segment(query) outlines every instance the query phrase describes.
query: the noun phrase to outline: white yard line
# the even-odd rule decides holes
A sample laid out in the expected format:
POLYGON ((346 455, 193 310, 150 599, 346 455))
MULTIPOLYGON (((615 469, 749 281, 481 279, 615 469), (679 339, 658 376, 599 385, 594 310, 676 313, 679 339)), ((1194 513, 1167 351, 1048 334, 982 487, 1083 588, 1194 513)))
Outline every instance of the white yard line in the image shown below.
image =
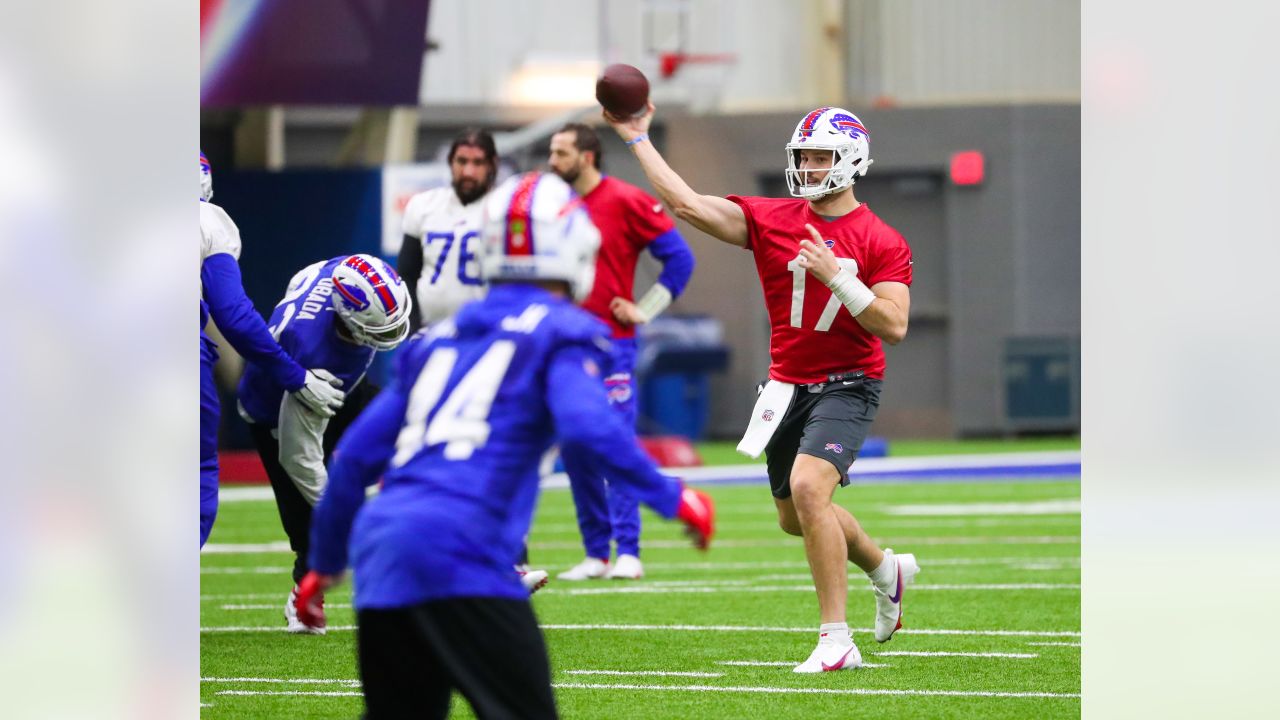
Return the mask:
MULTIPOLYGON (((283 604, 276 603, 274 604, 225 604, 220 606, 220 609, 234 611, 259 610, 272 610, 283 609, 283 604)), ((349 603, 325 603, 325 609, 351 609, 352 605, 349 603)))
POLYGON ((359 691, 258 691, 236 690, 224 690, 214 693, 220 696, 302 696, 325 697, 363 697, 363 693, 359 691))
MULTIPOLYGON (((849 689, 752 686, 673 685, 647 685, 592 683, 553 683, 552 688, 560 689, 632 690, 666 692, 711 692, 769 694, 813 694, 836 695, 980 697, 1013 698, 1080 698, 1080 693, 1055 693, 1041 692, 887 689, 853 688, 849 689)), ((274 691, 225 690, 214 693, 220 696, 301 696, 324 697, 360 697, 364 693, 357 691, 274 691)))
POLYGON ((653 685, 553 683, 553 687, 559 689, 636 690, 666 692, 706 692, 855 695, 924 696, 989 697, 1012 698, 1081 698, 1079 693, 938 690, 884 689, 855 688, 851 689, 775 687, 718 686, 704 685, 685 685, 675 686, 653 685))
POLYGON ((891 515, 936 516, 1003 515, 1077 515, 1081 513, 1081 503, 1079 499, 1068 499, 1064 500, 1049 500, 1025 502, 912 504, 892 505, 883 509, 885 513, 891 515))
POLYGON ((1038 658, 1039 654, 1027 653, 995 653, 973 652, 931 651, 881 651, 874 653, 876 657, 896 656, 911 657, 958 657, 991 658, 1030 659, 1038 658))
POLYGON ((724 673, 671 671, 628 671, 606 670, 565 670, 565 674, 576 675, 626 676, 650 676, 714 678, 723 677, 724 673))
MULTIPOLYGON (((273 625, 271 626, 204 626, 200 628, 200 633, 239 632, 258 632, 279 633, 287 631, 287 627, 282 625, 278 626, 273 625)), ((356 625, 328 625, 326 629, 329 632, 343 632, 356 630, 356 625)))
MULTIPOLYGON (((1076 544, 1080 542, 1080 535, 1042 535, 1038 536, 910 536, 876 537, 877 542, 882 545, 918 546, 929 545, 983 545, 1076 544)), ((712 548, 802 547, 801 538, 778 538, 754 540, 724 540, 712 542, 712 548)), ((532 541, 529 548, 539 550, 581 550, 581 541, 532 541)), ((691 546, 687 541, 675 540, 650 540, 642 543, 646 550, 687 549, 691 546)))
MULTIPOLYGON (((793 660, 789 661, 720 661, 716 664, 728 666, 757 667, 793 667, 801 663, 800 661, 793 660)), ((883 668, 892 667, 888 664, 869 663, 865 662, 859 667, 866 668, 883 668)))
MULTIPOLYGON (((677 562, 645 561, 646 568, 669 570, 736 570, 759 569, 808 569, 808 564, 804 561, 787 561, 677 562)), ((1064 563, 1078 568, 1080 564, 1079 555, 1073 556, 1022 556, 983 558, 960 557, 954 558, 933 558, 926 556, 920 559, 929 566, 961 566, 976 565, 980 566, 1022 563, 1064 563)))
MULTIPOLYGON (((541 592, 549 594, 576 596, 626 594, 691 594, 753 592, 814 592, 813 584, 797 585, 750 585, 738 587, 725 587, 700 584, 691 586, 657 587, 648 585, 612 586, 580 588, 551 587, 541 592)), ((1080 583, 1062 583, 980 584, 925 584, 909 586, 914 591, 1051 591, 1080 590, 1080 583)), ((872 586, 855 586, 871 592, 872 586)))
POLYGON ((201 550, 201 554, 251 554, 274 553, 291 553, 292 551, 287 541, 274 541, 267 543, 208 543, 201 550))
POLYGON ((1076 642, 1029 642, 1028 645, 1033 646, 1065 647, 1081 647, 1082 643, 1076 642))
MULTIPOLYGON (((685 625, 619 624, 542 624, 541 630, 606 630, 629 631, 698 632, 781 632, 814 633, 813 626, 798 627, 685 625)), ((950 629, 932 628, 904 628, 898 633, 918 635, 946 635, 992 637, 1014 636, 1019 637, 1080 637, 1082 633, 1075 631, 989 630, 950 629)), ((285 626, 207 626, 199 628, 201 633, 230 632, 263 632, 282 633, 286 631, 285 626)), ((352 631, 357 628, 353 625, 331 625, 326 629, 330 632, 352 631)), ((854 632, 872 633, 872 628, 852 628, 854 632)))
POLYGON ((225 684, 238 683, 300 684, 335 684, 353 686, 359 686, 362 682, 357 679, 296 678, 264 678, 242 677, 227 678, 211 677, 201 677, 200 682, 225 684))
POLYGON ((200 567, 200 574, 285 574, 293 572, 291 567, 277 566, 254 566, 250 567, 200 567))

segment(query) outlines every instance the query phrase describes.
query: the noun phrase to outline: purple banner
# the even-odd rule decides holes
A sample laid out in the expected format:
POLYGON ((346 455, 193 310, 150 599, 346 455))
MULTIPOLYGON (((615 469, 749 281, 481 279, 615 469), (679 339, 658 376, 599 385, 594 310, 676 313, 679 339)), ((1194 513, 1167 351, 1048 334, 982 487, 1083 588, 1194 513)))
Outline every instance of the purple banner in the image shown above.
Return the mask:
POLYGON ((278 104, 345 105, 418 105, 429 4, 429 0, 201 0, 202 107, 278 104))

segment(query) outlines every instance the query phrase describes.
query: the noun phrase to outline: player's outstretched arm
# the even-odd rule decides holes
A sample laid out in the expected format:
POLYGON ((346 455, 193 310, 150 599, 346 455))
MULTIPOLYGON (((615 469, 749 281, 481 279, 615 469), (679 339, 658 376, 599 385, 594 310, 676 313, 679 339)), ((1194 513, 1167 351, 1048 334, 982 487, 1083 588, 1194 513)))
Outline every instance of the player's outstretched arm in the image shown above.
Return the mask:
POLYGON ((279 345, 269 331, 265 322, 245 293, 236 259, 228 253, 216 253, 204 259, 201 269, 202 287, 211 317, 229 343, 246 359, 265 368, 275 380, 288 390, 295 391, 304 385, 306 373, 279 345))
POLYGON ((603 111, 604 119, 632 149, 655 191, 676 216, 717 239, 739 247, 746 247, 748 240, 748 230, 745 213, 739 205, 725 198, 697 193, 674 171, 648 139, 648 129, 656 107, 650 102, 644 113, 636 117, 624 119, 603 111))
POLYGON ((547 402, 553 417, 562 454, 576 456, 585 468, 618 483, 629 495, 651 507, 663 517, 680 520, 697 548, 706 549, 714 532, 714 506, 710 497, 700 491, 685 487, 678 481, 661 474, 636 441, 634 430, 626 426, 609 404, 600 378, 587 370, 597 361, 585 349, 565 348, 552 361, 547 384, 547 402))

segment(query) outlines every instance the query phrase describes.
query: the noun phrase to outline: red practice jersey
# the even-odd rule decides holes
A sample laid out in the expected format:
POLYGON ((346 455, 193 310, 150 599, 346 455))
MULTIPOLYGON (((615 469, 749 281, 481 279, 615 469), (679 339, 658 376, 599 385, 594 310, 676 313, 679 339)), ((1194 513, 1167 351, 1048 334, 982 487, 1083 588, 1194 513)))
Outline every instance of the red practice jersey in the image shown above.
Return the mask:
POLYGON ((597 259, 593 290, 581 306, 608 324, 616 338, 634 337, 634 327, 619 324, 608 306, 616 296, 633 301, 635 271, 638 258, 652 240, 674 228, 674 221, 665 213, 661 203, 635 186, 605 175, 597 186, 583 197, 589 216, 600 232, 601 246, 597 259))
POLYGON ((856 275, 868 288, 886 280, 910 285, 912 280, 912 258, 909 246, 901 235, 875 215, 866 204, 831 222, 814 213, 806 200, 729 196, 745 213, 748 230, 748 248, 754 254, 771 325, 771 378, 788 383, 827 382, 828 376, 862 370, 868 378, 883 379, 885 359, 880 339, 863 328, 827 287, 798 265, 800 240, 811 238, 804 224, 813 224, 844 267, 853 273, 855 269, 848 260, 856 261, 856 275))

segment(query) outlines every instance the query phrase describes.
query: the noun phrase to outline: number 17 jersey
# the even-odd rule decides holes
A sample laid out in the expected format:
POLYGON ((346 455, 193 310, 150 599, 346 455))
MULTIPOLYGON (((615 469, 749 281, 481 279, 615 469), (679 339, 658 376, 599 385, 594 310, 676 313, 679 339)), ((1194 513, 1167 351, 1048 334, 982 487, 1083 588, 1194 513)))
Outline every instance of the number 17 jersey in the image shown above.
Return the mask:
POLYGON ((845 270, 855 274, 868 288, 885 281, 912 284, 912 255, 904 238, 863 204, 845 215, 830 221, 812 211, 807 200, 795 198, 781 199, 730 195, 726 198, 743 208, 748 228, 748 249, 753 252, 771 326, 771 379, 797 384, 826 382, 829 376, 861 370, 868 378, 883 379, 886 361, 880 339, 863 328, 823 283, 797 264, 800 240, 811 238, 804 225, 813 224, 845 270))
POLYGON ((452 186, 444 186, 420 193, 411 198, 404 211, 403 234, 416 238, 422 245, 422 273, 416 288, 416 310, 424 324, 430 325, 454 315, 461 305, 484 296, 485 287, 479 273, 480 235, 484 197, 463 206, 452 186))

